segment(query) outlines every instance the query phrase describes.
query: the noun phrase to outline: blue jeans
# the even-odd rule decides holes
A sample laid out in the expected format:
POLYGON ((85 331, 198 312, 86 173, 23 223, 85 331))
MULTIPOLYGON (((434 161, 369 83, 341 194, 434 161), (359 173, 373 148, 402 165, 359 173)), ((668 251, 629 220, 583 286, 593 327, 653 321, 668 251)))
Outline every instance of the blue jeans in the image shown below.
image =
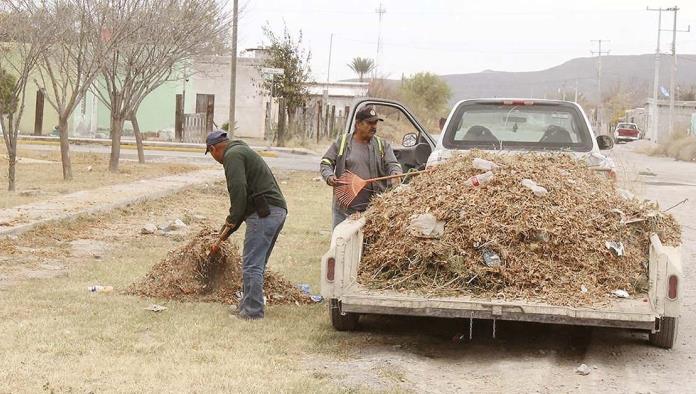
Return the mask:
POLYGON ((350 214, 344 209, 340 207, 339 207, 337 203, 334 203, 332 207, 333 218, 332 222, 333 230, 339 224, 343 222, 350 214))
POLYGON ((249 317, 261 319, 264 315, 264 303, 263 296, 264 274, 266 266, 278 236, 283 227, 287 213, 285 209, 278 207, 270 206, 270 214, 262 219, 255 213, 246 218, 246 230, 243 251, 242 263, 243 283, 243 296, 239 306, 239 311, 249 317))

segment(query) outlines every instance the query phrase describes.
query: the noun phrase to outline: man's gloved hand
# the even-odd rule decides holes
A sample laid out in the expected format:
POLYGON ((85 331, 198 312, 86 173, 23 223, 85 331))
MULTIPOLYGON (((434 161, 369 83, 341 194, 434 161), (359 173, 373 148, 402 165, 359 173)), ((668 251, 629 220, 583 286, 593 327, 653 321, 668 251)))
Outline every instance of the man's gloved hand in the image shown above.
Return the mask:
POLYGON ((326 183, 330 186, 334 187, 338 185, 339 184, 338 179, 336 176, 332 175, 327 178, 326 183))

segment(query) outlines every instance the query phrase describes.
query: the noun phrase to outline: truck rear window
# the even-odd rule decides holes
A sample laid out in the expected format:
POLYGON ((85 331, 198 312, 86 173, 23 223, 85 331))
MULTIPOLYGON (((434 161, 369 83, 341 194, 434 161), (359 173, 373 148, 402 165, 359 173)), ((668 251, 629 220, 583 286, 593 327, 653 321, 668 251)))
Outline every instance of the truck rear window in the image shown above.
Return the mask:
POLYGON ((507 105, 500 103, 462 103, 456 110, 443 138, 443 145, 450 149, 469 149, 474 148, 494 150, 503 149, 591 151, 593 145, 590 133, 583 117, 577 109, 569 105, 538 103, 531 105, 507 105))

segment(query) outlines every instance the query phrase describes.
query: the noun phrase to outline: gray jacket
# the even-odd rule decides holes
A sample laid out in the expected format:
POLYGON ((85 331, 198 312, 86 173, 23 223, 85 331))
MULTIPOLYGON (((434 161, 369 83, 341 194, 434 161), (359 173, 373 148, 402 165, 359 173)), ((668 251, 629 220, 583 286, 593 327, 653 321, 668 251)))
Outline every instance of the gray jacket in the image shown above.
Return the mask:
MULTIPOLYGON (((332 143, 322 158, 320 165, 320 171, 322 177, 326 182, 331 175, 339 177, 347 170, 351 169, 346 167, 346 159, 350 154, 353 142, 353 133, 340 135, 337 140, 332 143)), ((374 135, 369 144, 370 162, 369 161, 370 178, 402 173, 402 168, 397 160, 390 144, 386 141, 374 135)), ((376 193, 380 193, 387 189, 387 180, 373 183, 373 188, 376 193)), ((337 202, 334 197, 334 204, 337 202)))

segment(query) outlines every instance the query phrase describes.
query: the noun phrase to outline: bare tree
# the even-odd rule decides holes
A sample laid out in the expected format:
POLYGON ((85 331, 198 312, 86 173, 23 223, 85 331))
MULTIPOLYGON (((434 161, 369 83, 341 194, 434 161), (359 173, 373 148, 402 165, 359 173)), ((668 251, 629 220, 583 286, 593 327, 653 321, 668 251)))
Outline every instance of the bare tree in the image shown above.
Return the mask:
POLYGON ((63 176, 65 180, 72 180, 72 171, 69 153, 68 120, 89 89, 99 72, 104 53, 111 43, 119 39, 119 30, 114 31, 113 26, 106 27, 106 16, 114 4, 104 0, 53 0, 36 5, 44 8, 56 22, 52 49, 41 54, 40 67, 41 87, 50 92, 45 98, 58 114, 58 125, 60 133, 60 142, 63 176))
MULTIPOLYGON (((110 109, 112 146, 109 168, 112 172, 118 171, 120 152, 120 141, 125 120, 136 120, 134 125, 137 126, 137 110, 146 96, 167 81, 178 78, 179 68, 184 61, 198 55, 209 53, 217 46, 228 29, 230 18, 224 10, 224 5, 215 0, 140 0, 137 8, 124 7, 114 12, 114 23, 136 33, 116 43, 108 50, 101 77, 96 80, 94 90, 100 99, 110 109)), ((143 163, 142 140, 139 129, 135 127, 134 133, 139 146, 139 160, 143 163)), ((138 0, 121 0, 125 2, 138 0)))
POLYGON ((0 0, 0 71, 3 75, 5 83, 3 98, 0 102, 0 124, 8 156, 8 191, 15 191, 16 185, 15 174, 16 170, 17 142, 20 121, 24 110, 26 86, 41 56, 49 47, 52 34, 53 24, 46 12, 30 12, 25 1, 0 0), (8 78, 5 73, 11 74, 8 78))

